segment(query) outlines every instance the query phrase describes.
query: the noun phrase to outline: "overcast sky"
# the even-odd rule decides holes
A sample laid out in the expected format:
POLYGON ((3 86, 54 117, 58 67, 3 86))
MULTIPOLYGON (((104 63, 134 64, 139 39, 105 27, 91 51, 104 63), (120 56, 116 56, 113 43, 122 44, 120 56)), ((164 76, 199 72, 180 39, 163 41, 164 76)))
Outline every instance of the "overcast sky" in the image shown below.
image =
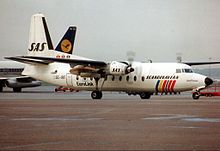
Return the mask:
POLYGON ((77 25, 77 31, 76 42, 74 50, 74 54, 100 60, 127 60, 127 51, 133 51, 136 53, 135 60, 143 61, 151 59, 155 62, 163 61, 168 62, 176 61, 176 53, 182 53, 183 61, 208 61, 210 57, 214 60, 220 61, 220 0, 0 0, 0 48, 1 54, 0 61, 4 56, 25 55, 27 50, 30 21, 32 14, 40 12, 46 16, 47 21, 53 42, 55 46, 66 31, 69 25, 77 25))

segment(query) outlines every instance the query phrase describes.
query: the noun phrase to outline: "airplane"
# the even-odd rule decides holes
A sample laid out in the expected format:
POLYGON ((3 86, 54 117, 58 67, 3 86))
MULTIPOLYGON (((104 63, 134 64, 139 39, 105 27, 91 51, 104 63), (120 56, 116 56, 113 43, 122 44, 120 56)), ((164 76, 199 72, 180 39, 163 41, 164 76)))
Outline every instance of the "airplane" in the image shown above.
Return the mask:
MULTIPOLYGON (((4 87, 8 86, 6 87, 12 88, 14 92, 21 92, 22 90, 22 88, 32 87, 36 87, 41 85, 41 82, 32 78, 28 76, 22 76, 21 73, 23 72, 25 65, 21 63, 13 61, 0 61, 0 92, 2 92, 4 87)), ((60 41, 54 51, 65 52, 66 54, 72 54, 73 50, 74 43, 76 32, 76 27, 74 26, 70 26, 60 41)), ((64 56, 57 56, 55 57, 60 57, 62 58, 64 56)), ((68 55, 67 56, 68 59, 68 55)))
POLYGON ((12 61, 0 61, 0 92, 4 91, 3 90, 3 87, 7 86, 8 87, 13 88, 13 91, 16 92, 21 92, 22 88, 31 87, 36 87, 41 85, 41 82, 34 79, 28 76, 21 76, 21 74, 24 69, 24 64, 12 61))
MULTIPOLYGON (((196 91, 192 95, 192 99, 199 99, 200 95, 200 91, 213 83, 212 79, 204 75, 194 73, 191 67, 193 65, 211 64, 210 62, 162 63, 144 62, 113 61, 109 62, 94 60, 89 58, 73 55, 69 55, 67 58, 67 54, 63 52, 53 51, 50 42, 50 37, 46 23, 45 15, 41 14, 34 14, 31 19, 29 41, 29 45, 26 56, 4 57, 7 59, 25 63, 26 65, 22 74, 49 83, 56 85, 73 88, 79 90, 93 91, 91 93, 92 99, 101 99, 103 95, 101 91, 114 91, 125 92, 129 94, 140 95, 140 99, 150 99, 151 95, 155 93, 173 93, 187 91, 196 91), (61 58, 56 56, 64 56, 61 58)), ((212 65, 220 62, 211 62, 212 65)))

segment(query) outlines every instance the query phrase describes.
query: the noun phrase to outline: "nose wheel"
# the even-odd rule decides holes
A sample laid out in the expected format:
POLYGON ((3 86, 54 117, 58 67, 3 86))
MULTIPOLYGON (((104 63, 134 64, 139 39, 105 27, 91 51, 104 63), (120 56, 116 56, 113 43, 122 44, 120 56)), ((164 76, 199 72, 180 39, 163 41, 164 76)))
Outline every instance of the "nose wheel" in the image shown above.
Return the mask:
POLYGON ((198 100, 200 96, 200 93, 199 92, 195 92, 192 94, 192 98, 196 100, 198 100))
POLYGON ((91 94, 92 99, 101 99, 102 97, 102 92, 100 91, 93 91, 91 94))

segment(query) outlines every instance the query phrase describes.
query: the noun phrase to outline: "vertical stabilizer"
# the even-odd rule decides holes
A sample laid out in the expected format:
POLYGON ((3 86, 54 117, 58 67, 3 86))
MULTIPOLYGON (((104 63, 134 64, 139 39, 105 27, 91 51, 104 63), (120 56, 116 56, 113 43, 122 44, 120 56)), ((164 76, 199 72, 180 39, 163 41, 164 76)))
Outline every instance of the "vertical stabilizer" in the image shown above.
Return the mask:
POLYGON ((69 28, 63 37, 60 41, 55 50, 58 51, 70 54, 72 54, 73 48, 74 48, 74 44, 76 32, 76 27, 74 26, 70 26, 69 28))
POLYGON ((35 56, 42 56, 47 54, 48 50, 53 50, 53 46, 52 42, 47 25, 46 20, 43 14, 36 14, 32 16, 31 21, 29 37, 28 55, 35 56))

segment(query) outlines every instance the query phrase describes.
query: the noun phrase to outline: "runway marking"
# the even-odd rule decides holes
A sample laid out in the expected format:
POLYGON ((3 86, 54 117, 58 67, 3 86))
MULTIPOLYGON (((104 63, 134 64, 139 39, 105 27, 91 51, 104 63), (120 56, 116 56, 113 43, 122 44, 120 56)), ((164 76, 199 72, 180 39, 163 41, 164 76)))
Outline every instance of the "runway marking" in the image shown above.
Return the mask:
POLYGON ((96 120, 101 120, 104 118, 95 118, 97 117, 92 118, 88 118, 74 117, 52 117, 48 118, 42 117, 39 117, 35 118, 15 118, 10 120, 19 121, 70 121, 85 120, 91 120, 89 121, 96 120))
POLYGON ((178 128, 187 129, 191 129, 202 128, 202 127, 188 126, 169 126, 167 127, 174 128, 178 128))
POLYGON ((67 142, 65 141, 56 141, 52 142, 47 142, 43 143, 45 142, 34 144, 21 145, 15 146, 11 146, 0 148, 3 149, 15 149, 27 147, 34 147, 44 145, 48 145, 61 144, 67 142))
POLYGON ((181 119, 185 121, 196 122, 208 122, 213 123, 220 122, 220 118, 200 118, 196 117, 198 118, 187 118, 181 119))
POLYGON ((161 116, 151 117, 141 118, 144 120, 166 120, 175 119, 179 119, 192 117, 194 116, 186 115, 180 115, 182 114, 178 115, 166 114, 157 114, 159 115, 163 115, 161 116))
POLYGON ((179 114, 175 115, 176 114, 172 115, 174 114, 154 114, 154 117, 150 117, 142 118, 144 120, 170 120, 174 119, 186 121, 191 122, 207 122, 211 123, 216 122, 214 123, 220 122, 220 118, 205 118, 197 117, 189 115, 183 115, 179 114), (156 116, 159 115, 161 116, 156 116))

